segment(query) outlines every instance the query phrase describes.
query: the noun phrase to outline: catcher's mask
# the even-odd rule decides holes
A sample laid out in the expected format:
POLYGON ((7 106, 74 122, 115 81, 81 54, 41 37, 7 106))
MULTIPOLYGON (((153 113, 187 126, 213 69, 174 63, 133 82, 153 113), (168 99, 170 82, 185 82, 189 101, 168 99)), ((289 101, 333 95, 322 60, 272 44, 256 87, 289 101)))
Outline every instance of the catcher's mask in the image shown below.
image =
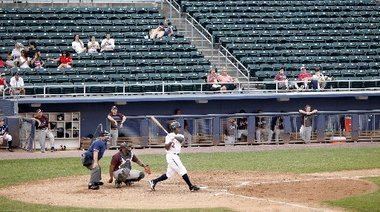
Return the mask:
POLYGON ((134 146, 130 143, 124 142, 121 144, 120 145, 120 150, 125 149, 129 150, 130 151, 133 147, 134 146))

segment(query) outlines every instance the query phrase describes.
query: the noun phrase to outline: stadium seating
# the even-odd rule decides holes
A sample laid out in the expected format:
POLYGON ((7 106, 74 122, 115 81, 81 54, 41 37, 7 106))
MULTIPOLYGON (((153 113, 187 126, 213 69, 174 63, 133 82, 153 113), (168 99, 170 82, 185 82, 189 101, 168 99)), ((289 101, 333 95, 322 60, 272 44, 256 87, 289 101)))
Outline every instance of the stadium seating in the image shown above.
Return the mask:
MULTIPOLYGON (((175 31, 175 37, 166 37, 160 40, 145 39, 149 30, 158 26, 163 20, 157 8, 153 7, 138 8, 134 7, 110 8, 86 7, 77 8, 71 7, 43 7, 39 8, 14 8, 10 9, 0 8, 0 50, 2 55, 12 50, 16 42, 27 44, 30 39, 36 42, 45 62, 44 69, 39 70, 14 68, 9 70, 4 70, 8 79, 14 72, 19 72, 27 85, 41 86, 55 84, 72 85, 85 84, 120 84, 124 83, 136 85, 129 88, 134 92, 153 91, 162 91, 160 87, 141 86, 145 83, 178 82, 197 82, 202 81, 210 67, 210 62, 203 57, 189 41, 175 31), (71 43, 75 34, 79 34, 86 46, 90 36, 94 35, 99 43, 106 32, 110 32, 115 41, 116 48, 114 52, 73 54, 73 69, 57 69, 57 63, 45 60, 49 58, 57 58, 62 50, 72 52, 71 43)), ((99 93, 120 91, 119 87, 108 86, 91 88, 99 93)), ((75 89, 69 88, 51 88, 46 92, 55 94, 64 93, 71 93, 75 89)), ((41 93, 41 88, 27 90, 28 94, 41 93)), ((183 90, 181 85, 178 90, 183 90)))
MULTIPOLYGON (((180 3, 184 11, 189 13, 196 19, 214 36, 214 40, 222 44, 250 70, 251 74, 261 80, 269 79, 273 80, 276 71, 281 67, 285 67, 288 76, 295 77, 299 70, 300 66, 304 65, 308 68, 319 67, 327 75, 333 76, 337 79, 370 79, 374 77, 379 77, 380 59, 380 6, 373 0, 355 0, 339 1, 333 0, 311 1, 294 0, 286 1, 271 0, 265 1, 255 1, 239 0, 219 1, 181 0, 180 3)), ((374 83, 358 83, 358 87, 372 86, 374 83)))

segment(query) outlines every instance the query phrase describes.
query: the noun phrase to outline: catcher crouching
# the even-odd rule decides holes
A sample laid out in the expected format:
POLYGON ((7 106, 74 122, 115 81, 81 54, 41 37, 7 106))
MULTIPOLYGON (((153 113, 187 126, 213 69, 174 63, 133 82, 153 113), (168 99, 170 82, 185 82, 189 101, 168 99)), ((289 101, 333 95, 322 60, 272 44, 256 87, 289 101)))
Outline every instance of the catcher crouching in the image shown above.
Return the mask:
POLYGON ((147 174, 151 173, 150 167, 139 160, 139 159, 132 151, 132 144, 122 143, 120 146, 120 151, 113 155, 109 169, 110 176, 109 183, 112 183, 115 178, 115 188, 121 188, 123 182, 128 186, 132 185, 133 182, 139 181, 145 177, 144 172, 137 170, 132 170, 132 161, 144 168, 144 170, 147 174))

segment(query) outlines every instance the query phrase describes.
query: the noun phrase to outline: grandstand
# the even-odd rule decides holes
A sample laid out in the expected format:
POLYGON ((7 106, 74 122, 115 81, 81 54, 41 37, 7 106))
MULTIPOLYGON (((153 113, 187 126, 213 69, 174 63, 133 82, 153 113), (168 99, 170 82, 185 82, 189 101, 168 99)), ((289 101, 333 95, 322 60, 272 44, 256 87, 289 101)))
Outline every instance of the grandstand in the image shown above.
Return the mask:
MULTIPOLYGON (((261 81, 272 81, 279 67, 285 67, 288 77, 296 77, 299 72, 299 67, 304 65, 310 69, 318 66, 325 75, 331 76, 338 80, 347 80, 352 79, 369 80, 379 77, 380 59, 380 27, 380 8, 376 1, 357 0, 343 1, 245 1, 238 0, 234 1, 206 1, 180 0, 179 3, 184 11, 194 17, 213 37, 214 43, 219 43, 226 48, 248 68, 252 78, 261 81)), ((370 82, 354 82, 352 86, 358 88, 379 86, 379 83, 370 82)), ((329 87, 345 87, 347 82, 331 82, 329 87)))
MULTIPOLYGON (((8 79, 16 72, 23 76, 26 86, 35 86, 26 90, 26 94, 40 94, 44 92, 43 85, 60 85, 56 87, 50 87, 45 92, 49 94, 62 94, 83 92, 83 87, 75 87, 71 85, 103 85, 91 87, 87 92, 94 93, 113 93, 122 90, 124 83, 132 85, 126 92, 156 92, 162 90, 160 86, 152 85, 163 82, 204 82, 203 78, 210 67, 210 62, 204 58, 190 42, 179 33, 175 33, 173 37, 167 37, 155 40, 145 38, 150 29, 156 28, 163 19, 157 7, 127 7, 105 8, 99 7, 58 7, 4 8, 0 10, 1 16, 1 23, 0 44, 2 53, 11 52, 16 42, 20 42, 26 46, 29 40, 36 41, 38 48, 42 52, 42 57, 46 62, 43 69, 26 69, 16 68, 4 70, 8 79), (46 61, 47 58, 57 58, 63 50, 74 53, 71 45, 74 35, 79 34, 86 44, 90 36, 95 36, 98 40, 102 38, 108 31, 116 41, 116 48, 113 52, 73 54, 73 68, 67 69, 57 69, 57 63, 53 61, 46 61)), ((181 86, 177 85, 167 89, 171 91, 181 90, 181 86)), ((188 85, 184 90, 193 90, 192 86, 188 85)))

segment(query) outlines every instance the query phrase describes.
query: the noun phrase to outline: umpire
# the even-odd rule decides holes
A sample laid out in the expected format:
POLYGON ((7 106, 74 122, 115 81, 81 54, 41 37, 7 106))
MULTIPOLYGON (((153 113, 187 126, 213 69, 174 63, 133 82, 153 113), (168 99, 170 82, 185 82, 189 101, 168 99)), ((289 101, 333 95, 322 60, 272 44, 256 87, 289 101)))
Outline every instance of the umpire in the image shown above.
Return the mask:
POLYGON ((82 164, 90 170, 91 170, 91 175, 90 180, 88 185, 88 189, 97 190, 98 190, 100 185, 103 185, 103 182, 101 182, 101 168, 99 164, 99 161, 103 156, 107 147, 107 143, 110 138, 110 134, 106 131, 102 131, 104 132, 101 132, 98 138, 94 141, 86 152, 82 154, 82 164))

